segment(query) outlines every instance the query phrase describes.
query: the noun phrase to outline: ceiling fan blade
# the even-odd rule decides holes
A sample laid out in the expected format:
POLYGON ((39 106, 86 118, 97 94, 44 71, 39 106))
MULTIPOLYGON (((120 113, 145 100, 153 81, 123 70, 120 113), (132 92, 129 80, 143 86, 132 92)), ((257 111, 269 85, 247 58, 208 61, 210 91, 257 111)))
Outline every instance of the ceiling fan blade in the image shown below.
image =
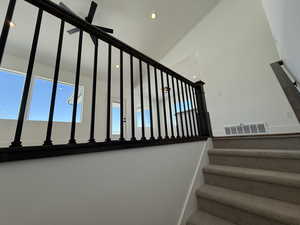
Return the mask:
POLYGON ((94 44, 96 45, 97 39, 95 36, 91 35, 90 36, 94 44))
POLYGON ((95 25, 94 24, 95 27, 105 32, 113 34, 114 32, 114 30, 109 28, 99 26, 95 25))
POLYGON ((80 31, 80 29, 78 28, 73 28, 73 29, 66 31, 70 34, 73 34, 80 31))
POLYGON ((92 23, 93 19, 94 18, 97 7, 97 3, 93 1, 92 0, 88 16, 84 19, 89 23, 92 23))
POLYGON ((77 13, 75 13, 67 6, 62 2, 61 3, 60 1, 59 6, 64 9, 70 13, 71 13, 76 16, 79 17, 75 14, 77 13))

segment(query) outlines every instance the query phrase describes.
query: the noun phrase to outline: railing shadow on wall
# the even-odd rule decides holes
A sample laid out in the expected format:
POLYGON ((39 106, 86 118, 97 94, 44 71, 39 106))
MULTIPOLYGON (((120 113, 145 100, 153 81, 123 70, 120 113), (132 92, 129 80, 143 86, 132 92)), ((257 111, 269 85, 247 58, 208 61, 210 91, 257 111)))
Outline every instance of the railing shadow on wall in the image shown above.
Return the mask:
MULTIPOLYGON (((204 82, 200 81, 195 83, 189 80, 112 36, 96 28, 92 25, 62 8, 58 5, 48 0, 22 0, 37 8, 38 12, 33 38, 25 81, 15 134, 10 146, 0 149, 0 162, 18 160, 94 152, 149 146, 180 143, 203 140, 212 135, 209 117, 206 106, 204 90, 204 82), (76 120, 78 99, 74 97, 73 106, 70 138, 67 144, 56 145, 52 141, 52 135, 53 119, 60 68, 65 26, 66 22, 80 29, 75 79, 74 96, 78 96, 81 71, 81 59, 83 44, 83 34, 86 33, 92 36, 95 41, 94 50, 94 57, 91 107, 90 138, 86 143, 77 143, 75 138, 76 130, 76 120), (21 140, 26 108, 40 33, 44 13, 47 13, 60 20, 60 27, 55 68, 54 72, 50 106, 44 143, 37 146, 23 146, 21 140), (111 140, 111 112, 112 60, 112 46, 120 51, 120 118, 124 117, 124 67, 123 56, 125 52, 130 58, 129 64, 130 71, 126 79, 130 79, 130 106, 131 122, 130 126, 131 138, 124 137, 124 122, 120 119, 120 133, 118 140, 111 140), (105 126, 106 132, 105 142, 98 142, 95 138, 95 126, 97 93, 98 55, 99 42, 106 43, 108 47, 107 62, 108 69, 107 74, 107 84, 106 103, 101 105, 106 105, 106 122, 105 126), (141 119, 141 138, 137 138, 135 125, 136 119, 133 60, 137 60, 139 64, 140 97, 141 119), (144 95, 148 97, 148 104, 150 116, 150 137, 145 136, 144 95), (143 89, 144 80, 147 84, 147 94, 143 89), (142 69, 142 65, 146 65, 146 75, 142 69), (154 122, 157 128, 154 136, 154 122), (153 94, 155 101, 151 99, 153 94), (152 77, 155 82, 151 82, 152 77), (151 93, 154 89, 155 94, 151 93), (177 103, 178 107, 174 107, 177 103)), ((16 5, 16 0, 10 0, 5 19, 0 39, 0 66, 4 55, 10 28, 16 5)))

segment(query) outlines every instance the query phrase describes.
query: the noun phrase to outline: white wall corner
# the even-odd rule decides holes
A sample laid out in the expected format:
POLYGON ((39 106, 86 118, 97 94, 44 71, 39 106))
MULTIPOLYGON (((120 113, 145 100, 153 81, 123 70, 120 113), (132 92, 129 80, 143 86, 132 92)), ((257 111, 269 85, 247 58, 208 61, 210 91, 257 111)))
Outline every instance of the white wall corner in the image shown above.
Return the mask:
POLYGON ((208 150, 214 147, 211 138, 209 138, 205 143, 202 148, 201 151, 197 164, 195 168, 193 176, 189 186, 183 206, 178 220, 177 225, 186 225, 187 222, 190 216, 196 211, 197 211, 197 204, 196 191, 200 186, 204 184, 203 168, 209 164, 208 154, 208 150))

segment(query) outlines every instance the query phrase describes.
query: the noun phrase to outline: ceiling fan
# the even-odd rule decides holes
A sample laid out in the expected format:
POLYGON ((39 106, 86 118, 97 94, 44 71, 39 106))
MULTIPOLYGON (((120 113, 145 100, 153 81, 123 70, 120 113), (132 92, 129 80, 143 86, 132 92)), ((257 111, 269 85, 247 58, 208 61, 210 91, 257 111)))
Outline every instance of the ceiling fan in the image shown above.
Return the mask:
MULTIPOLYGON (((100 30, 105 32, 113 34, 112 33, 114 32, 113 29, 108 28, 100 26, 99 26, 92 24, 95 14, 97 7, 98 6, 96 2, 92 1, 91 3, 89 12, 87 17, 85 17, 85 21, 92 25, 96 28, 100 30)), ((61 3, 60 1, 59 6, 76 16, 77 16, 71 9, 62 2, 61 3)), ((78 28, 74 28, 72 29, 67 31, 70 35, 76 33, 80 31, 80 29, 78 28)), ((96 43, 96 39, 94 36, 90 35, 93 42, 96 43)))

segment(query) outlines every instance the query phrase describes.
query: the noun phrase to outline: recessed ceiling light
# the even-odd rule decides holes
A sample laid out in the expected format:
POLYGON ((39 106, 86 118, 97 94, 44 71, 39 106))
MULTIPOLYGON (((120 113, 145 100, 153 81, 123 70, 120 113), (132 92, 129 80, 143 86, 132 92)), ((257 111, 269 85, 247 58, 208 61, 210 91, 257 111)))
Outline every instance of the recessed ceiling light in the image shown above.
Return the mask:
POLYGON ((16 24, 14 22, 10 21, 9 23, 10 27, 14 28, 15 26, 16 28, 16 24))
POLYGON ((156 12, 152 12, 151 15, 151 19, 153 20, 157 19, 157 13, 156 12))
POLYGON ((194 79, 196 79, 198 77, 194 75, 193 78, 194 79))
POLYGON ((120 65, 117 64, 116 67, 118 70, 120 67, 120 65))

